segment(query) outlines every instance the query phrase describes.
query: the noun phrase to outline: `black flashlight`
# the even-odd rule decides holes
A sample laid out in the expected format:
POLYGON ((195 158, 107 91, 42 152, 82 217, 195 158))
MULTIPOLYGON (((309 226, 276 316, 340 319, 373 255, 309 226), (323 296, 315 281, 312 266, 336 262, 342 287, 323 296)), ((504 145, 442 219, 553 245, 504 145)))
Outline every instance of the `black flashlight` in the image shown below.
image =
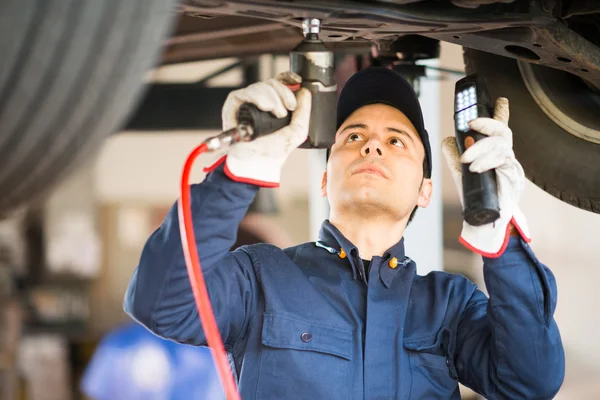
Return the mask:
MULTIPOLYGON (((454 115, 455 127, 455 135, 460 154, 476 142, 486 136, 469 128, 468 124, 471 120, 481 117, 492 117, 491 100, 486 87, 485 80, 476 74, 471 74, 459 80, 455 86, 455 111, 454 115)), ((495 222, 500 216, 500 212, 497 188, 496 174, 494 170, 487 171, 483 173, 474 173, 469 170, 470 164, 462 164, 462 179, 464 204, 463 213, 464 220, 470 225, 479 226, 495 222)))

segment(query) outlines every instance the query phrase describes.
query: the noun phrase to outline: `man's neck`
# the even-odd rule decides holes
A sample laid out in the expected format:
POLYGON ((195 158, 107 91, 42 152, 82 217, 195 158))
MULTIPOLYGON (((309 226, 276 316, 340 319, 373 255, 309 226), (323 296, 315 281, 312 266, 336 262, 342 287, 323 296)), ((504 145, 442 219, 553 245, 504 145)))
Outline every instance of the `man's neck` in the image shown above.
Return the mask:
POLYGON ((362 259, 369 260, 374 256, 381 256, 391 247, 400 241, 404 233, 406 225, 406 221, 392 221, 382 218, 377 219, 346 215, 342 217, 332 212, 329 221, 333 225, 351 242, 356 246, 362 259))

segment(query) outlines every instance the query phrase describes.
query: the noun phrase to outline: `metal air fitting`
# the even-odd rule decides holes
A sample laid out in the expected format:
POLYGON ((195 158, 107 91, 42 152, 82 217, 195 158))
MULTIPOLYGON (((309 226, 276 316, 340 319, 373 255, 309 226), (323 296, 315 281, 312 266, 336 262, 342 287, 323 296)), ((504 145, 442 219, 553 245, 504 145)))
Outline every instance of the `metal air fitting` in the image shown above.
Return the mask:
POLYGON ((321 22, 321 20, 316 18, 304 18, 302 23, 303 31, 303 35, 308 38, 309 36, 313 36, 313 35, 317 37, 320 32, 321 22))

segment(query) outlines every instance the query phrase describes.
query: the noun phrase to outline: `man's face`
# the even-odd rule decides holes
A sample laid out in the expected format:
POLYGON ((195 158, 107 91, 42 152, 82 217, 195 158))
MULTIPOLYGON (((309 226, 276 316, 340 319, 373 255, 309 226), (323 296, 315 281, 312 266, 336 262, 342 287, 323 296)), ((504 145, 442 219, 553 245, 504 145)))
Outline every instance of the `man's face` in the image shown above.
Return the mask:
POLYGON ((423 179, 424 147, 414 126, 402 112, 390 106, 382 104, 374 104, 362 107, 349 116, 336 133, 336 138, 331 150, 326 173, 323 182, 323 195, 327 196, 333 210, 369 213, 367 216, 385 215, 396 220, 407 219, 415 206, 427 207, 431 193, 431 179, 423 179))

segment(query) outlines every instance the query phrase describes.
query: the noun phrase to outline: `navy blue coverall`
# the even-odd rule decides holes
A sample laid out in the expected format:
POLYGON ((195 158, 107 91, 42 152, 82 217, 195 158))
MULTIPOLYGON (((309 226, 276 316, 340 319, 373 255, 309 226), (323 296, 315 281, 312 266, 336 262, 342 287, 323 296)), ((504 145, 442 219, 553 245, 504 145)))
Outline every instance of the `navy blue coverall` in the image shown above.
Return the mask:
MULTIPOLYGON (((259 187, 230 180, 220 165, 202 183, 192 186, 192 206, 199 255, 218 326, 233 365, 242 399, 357 399, 460 399, 458 381, 489 399, 549 399, 558 391, 564 376, 564 355, 559 331, 553 317, 557 296, 555 280, 550 270, 538 261, 527 244, 513 236, 504 254, 496 259, 484 258, 484 276, 490 299, 465 277, 441 272, 420 276, 416 274, 415 263, 406 257, 402 239, 381 257, 373 257, 367 278, 357 249, 328 220, 323 223, 318 244, 313 242, 286 249, 266 244, 251 245, 230 252, 239 225, 259 187), (391 268, 389 261, 395 257, 398 261, 397 268, 391 268), (343 248, 347 256, 343 258, 337 253, 343 248)), ((187 274, 180 239, 177 210, 175 205, 161 226, 147 241, 127 291, 124 306, 127 313, 159 336, 194 345, 206 345, 187 274)))

